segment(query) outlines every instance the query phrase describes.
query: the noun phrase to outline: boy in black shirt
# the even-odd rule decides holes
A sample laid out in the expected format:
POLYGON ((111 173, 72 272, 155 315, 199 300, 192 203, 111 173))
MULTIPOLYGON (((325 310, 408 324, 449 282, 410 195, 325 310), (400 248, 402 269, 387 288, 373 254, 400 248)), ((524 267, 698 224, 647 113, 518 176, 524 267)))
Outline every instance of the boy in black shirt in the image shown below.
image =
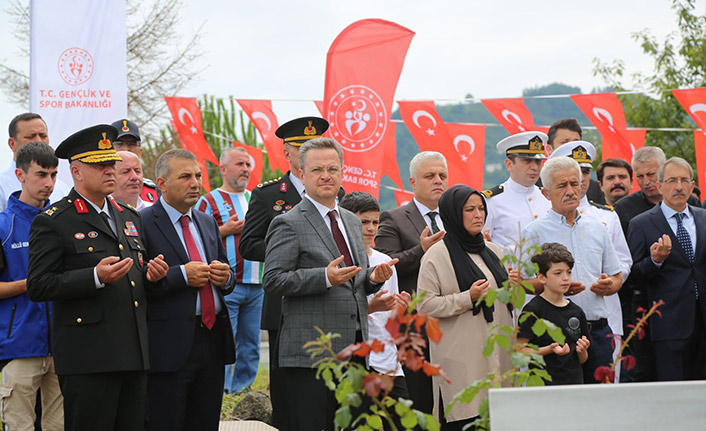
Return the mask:
POLYGON ((546 369, 553 380, 545 382, 549 385, 574 384, 583 384, 583 373, 581 365, 587 360, 589 347, 587 318, 581 308, 564 297, 571 282, 571 273, 574 263, 574 259, 566 247, 558 243, 544 243, 540 253, 530 259, 538 265, 539 271, 537 278, 544 286, 544 291, 533 299, 523 308, 523 312, 531 312, 539 318, 547 320, 561 328, 566 338, 565 344, 561 346, 546 333, 538 338, 531 329, 536 319, 532 315, 521 324, 517 339, 518 343, 529 343, 539 346, 538 350, 528 349, 545 357, 546 369))

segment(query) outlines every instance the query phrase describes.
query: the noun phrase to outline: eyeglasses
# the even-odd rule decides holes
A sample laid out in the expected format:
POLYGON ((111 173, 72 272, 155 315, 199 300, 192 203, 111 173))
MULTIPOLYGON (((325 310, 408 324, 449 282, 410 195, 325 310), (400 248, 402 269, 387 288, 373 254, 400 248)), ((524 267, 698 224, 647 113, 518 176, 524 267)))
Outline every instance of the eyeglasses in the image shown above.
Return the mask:
POLYGON ((113 142, 114 146, 119 146, 117 145, 124 146, 137 146, 137 147, 141 146, 141 141, 123 141, 117 140, 113 142))
POLYGON ((680 178, 671 177, 662 181, 666 184, 671 185, 675 185, 678 183, 680 183, 684 185, 688 185, 692 183, 692 179, 684 177, 680 178))

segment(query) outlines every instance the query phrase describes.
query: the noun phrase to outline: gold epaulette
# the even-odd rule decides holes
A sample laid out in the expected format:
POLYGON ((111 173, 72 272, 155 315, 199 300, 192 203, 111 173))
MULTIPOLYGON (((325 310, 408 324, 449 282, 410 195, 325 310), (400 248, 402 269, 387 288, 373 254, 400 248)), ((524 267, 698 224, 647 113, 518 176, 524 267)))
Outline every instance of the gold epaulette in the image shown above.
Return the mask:
POLYGON ((258 188, 262 188, 279 182, 282 178, 283 177, 279 177, 277 178, 268 180, 264 182, 257 185, 256 187, 258 188))

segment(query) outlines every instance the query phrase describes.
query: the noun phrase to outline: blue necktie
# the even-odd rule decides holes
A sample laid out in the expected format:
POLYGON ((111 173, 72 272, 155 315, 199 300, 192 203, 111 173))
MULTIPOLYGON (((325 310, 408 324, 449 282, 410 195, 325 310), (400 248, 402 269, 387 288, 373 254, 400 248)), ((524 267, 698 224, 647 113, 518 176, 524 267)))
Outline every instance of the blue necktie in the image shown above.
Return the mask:
MULTIPOLYGON (((677 221, 677 233, 676 231, 677 238, 681 246, 685 252, 691 264, 695 263, 694 262, 694 253, 690 237, 688 233, 683 224, 683 219, 688 215, 684 213, 677 213, 673 216, 677 221)), ((695 288, 696 297, 698 300, 698 290, 696 282, 694 286, 695 288)))

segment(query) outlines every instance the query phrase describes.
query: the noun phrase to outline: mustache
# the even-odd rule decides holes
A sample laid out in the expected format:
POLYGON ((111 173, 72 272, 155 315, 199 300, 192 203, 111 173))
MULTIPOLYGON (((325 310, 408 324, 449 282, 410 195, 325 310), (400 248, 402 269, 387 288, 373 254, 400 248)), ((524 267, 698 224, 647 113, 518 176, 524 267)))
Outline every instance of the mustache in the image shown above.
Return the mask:
POLYGON ((562 202, 565 202, 570 200, 574 200, 578 199, 578 195, 574 194, 570 194, 572 195, 567 195, 563 197, 562 202))
POLYGON ((673 197, 680 196, 686 197, 686 193, 683 191, 674 191, 672 194, 673 197))
POLYGON ((625 187, 619 184, 614 186, 611 189, 611 191, 617 190, 619 189, 624 191, 625 189, 625 187))

